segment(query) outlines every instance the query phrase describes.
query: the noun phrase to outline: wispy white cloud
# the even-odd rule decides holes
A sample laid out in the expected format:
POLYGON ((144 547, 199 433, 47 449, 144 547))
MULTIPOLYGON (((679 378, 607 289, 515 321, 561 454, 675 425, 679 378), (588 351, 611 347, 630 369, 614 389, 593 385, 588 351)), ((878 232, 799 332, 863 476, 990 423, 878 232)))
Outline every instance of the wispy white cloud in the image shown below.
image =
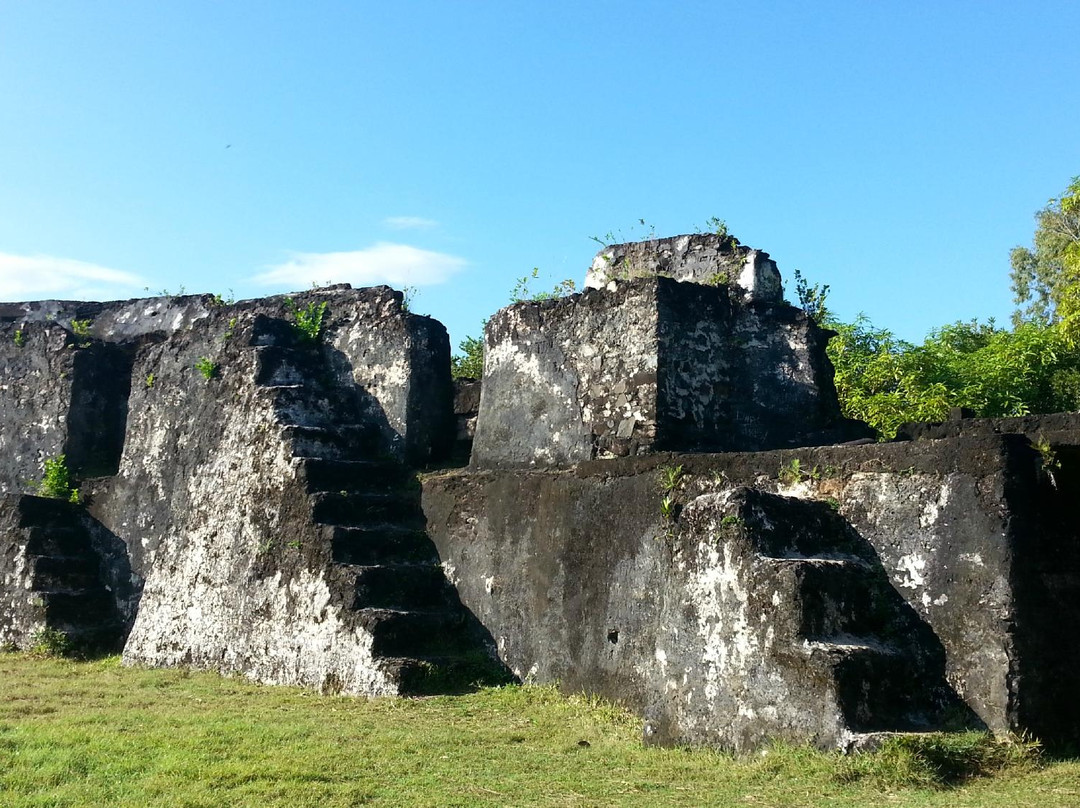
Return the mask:
POLYGON ((39 254, 26 256, 0 252, 0 300, 15 301, 41 299, 105 300, 129 297, 141 293, 147 283, 140 277, 132 273, 77 260, 39 254))
POLYGON ((391 228, 400 230, 407 229, 418 229, 425 230, 437 227, 439 223, 434 220, 421 217, 411 216, 396 216, 384 218, 382 223, 386 226, 391 228))
POLYGON ((324 253, 297 253, 287 262, 269 268, 251 279, 256 283, 268 286, 281 286, 296 289, 318 284, 347 282, 355 286, 367 286, 386 284, 397 287, 434 285, 443 282, 467 264, 466 260, 452 255, 425 250, 402 244, 381 242, 362 250, 324 253))

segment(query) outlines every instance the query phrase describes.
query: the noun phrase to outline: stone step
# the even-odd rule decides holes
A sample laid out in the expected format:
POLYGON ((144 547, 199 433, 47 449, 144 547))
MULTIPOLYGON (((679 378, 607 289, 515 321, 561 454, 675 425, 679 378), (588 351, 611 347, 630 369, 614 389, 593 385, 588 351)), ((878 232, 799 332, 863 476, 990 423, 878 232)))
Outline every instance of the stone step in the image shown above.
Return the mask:
POLYGON ((33 590, 75 593, 100 586, 100 572, 98 560, 91 556, 30 556, 28 562, 33 590))
POLYGON ((329 391, 316 383, 295 383, 297 384, 266 385, 255 388, 262 395, 269 396, 280 420, 285 422, 311 426, 332 427, 340 423, 355 422, 359 416, 354 402, 342 395, 340 391, 329 391))
POLYGON ((785 497, 754 489, 741 488, 732 497, 733 515, 737 516, 761 555, 778 558, 859 558, 869 562, 877 561, 870 546, 841 515, 824 502, 785 497))
POLYGON ((440 561, 434 544, 424 531, 391 525, 374 527, 331 526, 327 528, 330 538, 333 561, 340 563, 369 566, 399 563, 421 563, 436 564, 440 561))
POLYGON ((314 521, 325 524, 348 525, 357 526, 391 524, 423 529, 424 519, 419 500, 419 492, 406 491, 398 492, 370 492, 326 491, 313 493, 310 497, 312 504, 314 521))
POLYGON ((818 656, 818 664, 827 667, 834 681, 840 710, 849 728, 857 732, 904 731, 927 731, 941 726, 941 705, 935 703, 937 691, 920 671, 915 660, 895 647, 870 638, 849 636, 808 643, 812 657, 818 656))
POLYGON ((80 560, 85 563, 97 563, 97 557, 93 550, 86 532, 82 527, 60 526, 48 527, 34 526, 26 529, 26 553, 30 556, 62 557, 80 560))
POLYGON ((76 505, 65 500, 27 495, 20 498, 19 507, 19 527, 70 528, 81 528, 80 513, 80 506, 76 505))
POLYGON ((377 457, 381 449, 381 436, 374 425, 366 424, 340 424, 330 427, 314 426, 302 424, 288 423, 283 426, 283 435, 291 442, 294 456, 347 460, 377 457))
POLYGON ((496 686, 514 682, 514 677, 502 663, 480 650, 453 655, 421 657, 391 657, 380 660, 380 667, 399 683, 399 695, 428 695, 461 693, 485 686, 496 686))
POLYGON ((354 609, 369 608, 403 609, 432 611, 451 607, 450 586, 440 565, 430 564, 393 564, 357 567, 354 609))
POLYGON ((882 573, 861 560, 809 558, 769 559, 765 560, 774 568, 778 590, 794 593, 799 620, 795 630, 798 637, 825 638, 835 635, 855 635, 878 636, 889 634, 898 617, 894 593, 882 573))
POLYGON ((342 460, 310 456, 305 457, 293 452, 302 467, 302 474, 306 478, 308 491, 313 493, 330 491, 363 492, 393 491, 408 487, 415 478, 414 473, 402 464, 392 460, 342 460))
POLYGON ((70 647, 75 653, 93 654, 98 653, 116 653, 122 651, 127 631, 120 620, 110 620, 91 626, 68 625, 68 626, 59 625, 55 628, 63 631, 68 639, 70 647))
POLYGON ((449 611, 433 611, 363 608, 356 611, 361 625, 373 634, 372 654, 377 657, 423 657, 453 655, 475 647, 473 638, 469 634, 464 614, 461 610, 449 611))
POLYGON ((318 353, 310 348, 289 347, 278 345, 256 346, 255 384, 262 386, 301 384, 308 380, 321 358, 318 353))
POLYGON ((41 599, 44 605, 46 621, 50 626, 66 631, 75 628, 93 628, 100 625, 111 624, 117 620, 115 601, 106 589, 96 588, 73 592, 64 590, 50 591, 35 590, 35 596, 41 599))

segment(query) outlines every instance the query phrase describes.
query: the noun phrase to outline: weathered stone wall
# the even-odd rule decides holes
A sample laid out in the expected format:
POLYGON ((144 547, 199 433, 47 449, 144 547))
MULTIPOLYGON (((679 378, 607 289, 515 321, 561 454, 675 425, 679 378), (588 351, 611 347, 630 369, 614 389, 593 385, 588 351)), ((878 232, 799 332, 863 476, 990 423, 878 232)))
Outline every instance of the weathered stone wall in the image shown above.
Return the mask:
POLYGON ((55 324, 34 324, 16 328, 8 323, 0 326, 0 454, 5 460, 0 466, 0 492, 26 491, 42 476, 42 459, 64 453, 68 437, 67 418, 71 402, 75 353, 68 332, 55 324))
MULTIPOLYGON (((42 458, 68 452, 69 465, 89 476, 115 474, 121 448, 134 352, 141 346, 178 336, 206 343, 201 355, 211 354, 217 334, 226 332, 231 319, 259 313, 291 320, 284 296, 225 304, 210 295, 163 297, 104 303, 68 301, 0 303, 0 438, 0 448, 15 458, 0 470, 0 491, 25 490, 25 481, 40 478, 42 458), (86 324, 86 337, 73 334, 72 321, 86 324)), ((389 451, 419 466, 448 455, 452 444, 452 386, 448 371, 449 341, 444 326, 429 318, 410 314, 401 309, 401 293, 382 287, 354 291, 344 284, 294 296, 300 306, 326 301, 328 346, 335 352, 335 370, 343 381, 366 391, 368 410, 383 423, 389 451)), ((154 370, 148 366, 136 386, 154 370)))
POLYGON ((642 452, 655 441, 657 349, 657 282, 653 280, 620 285, 615 292, 593 291, 556 300, 510 306, 493 315, 485 328, 484 375, 472 459, 477 466, 542 466, 571 464, 596 457, 642 452))
MULTIPOLYGON (((892 587, 931 630, 943 648, 946 679, 982 723, 996 730, 1024 730, 1059 739, 1076 729, 1074 693, 1079 684, 1075 646, 1026 645, 1017 638, 1043 635, 1050 589, 1056 594, 1058 633, 1080 629, 1080 611, 1063 596, 1080 594, 1080 567, 1069 550, 1077 533, 1046 531, 1027 504, 1034 491, 1057 497, 1040 476, 1036 455, 1024 439, 984 439, 824 448, 750 454, 663 456, 582 465, 568 472, 459 472, 426 480, 424 502, 431 533, 465 603, 491 631, 507 664, 520 676, 606 694, 635 708, 674 742, 744 744, 745 738, 719 737, 715 728, 737 723, 739 706, 728 701, 733 684, 718 661, 735 640, 709 629, 747 619, 774 626, 778 614, 755 594, 739 592, 731 571, 747 563, 744 553, 714 533, 691 530, 662 517, 658 465, 684 466, 674 503, 691 513, 738 484, 829 502, 872 550, 892 587), (1053 579, 1017 560, 1036 541, 1053 548, 1061 566, 1053 579), (759 604, 748 612, 721 609, 704 618, 710 597, 742 607, 747 598, 759 604), (1035 673, 1041 668, 1053 670, 1057 680, 1035 673), (681 705, 699 705, 687 715, 681 705)), ((821 742, 831 731, 796 722, 777 713, 757 712, 772 736, 821 742)), ((722 524, 726 515, 719 510, 711 521, 722 524)))
POLYGON ((664 450, 743 451, 837 442, 867 434, 841 418, 830 365, 825 354, 827 336, 804 312, 789 305, 743 304, 713 288, 699 285, 662 283, 658 288, 658 358, 656 448, 664 450))
POLYGON ((786 304, 744 303, 730 287, 679 283, 664 277, 651 277, 552 301, 521 303, 503 309, 489 320, 485 333, 485 369, 472 461, 476 467, 542 467, 663 450, 751 450, 833 442, 868 434, 841 419, 830 367, 824 354, 825 336, 804 313, 786 304))
POLYGON ((133 599, 129 578, 125 573, 125 554, 123 545, 112 533, 88 516, 80 506, 66 501, 33 496, 0 494, 0 646, 32 647, 53 632, 60 632, 71 649, 82 651, 119 650, 132 618, 133 599))
POLYGON ((624 250, 635 266, 652 255, 648 278, 616 280, 565 299, 509 306, 490 320, 471 469, 429 476, 418 491, 410 469, 446 457, 455 436, 448 340, 440 324, 402 311, 400 293, 332 287, 296 296, 298 307, 328 303, 323 340, 302 340, 283 297, 225 305, 209 296, 109 303, 0 304, 0 481, 0 607, 0 641, 26 646, 43 627, 63 630, 88 647, 108 647, 127 634, 126 661, 213 668, 274 682, 359 694, 422 692, 433 682, 489 670, 493 647, 518 676, 615 697, 643 715, 646 740, 751 749, 773 738, 849 749, 885 731, 980 726, 1075 742, 1080 721, 1080 524, 1072 504, 1080 493, 1080 416, 909 426, 909 443, 822 446, 864 434, 840 418, 822 333, 802 312, 776 301, 767 256, 706 237, 624 250), (80 479, 83 505, 15 495, 41 474, 41 459, 63 453, 80 479), (737 285, 683 284, 655 273, 692 278, 730 258, 744 262, 737 285), (1044 439, 1052 451, 1037 452, 1029 439, 1044 439))
MULTIPOLYGON (((387 289, 330 288, 296 296, 296 307, 327 303, 322 340, 304 342, 297 334, 286 299, 275 298, 225 305, 208 297, 101 304, 6 304, 2 395, 7 397, 0 434, 17 461, 6 466, 5 487, 24 490, 26 477, 40 477, 41 459, 66 453, 89 510, 59 502, 73 523, 24 524, 19 514, 3 520, 4 595, 16 598, 0 623, 20 645, 43 627, 78 633, 82 628, 66 621, 65 603, 108 601, 114 633, 128 636, 125 659, 159 665, 187 664, 245 673, 258 679, 357 693, 392 693, 419 678, 388 612, 368 605, 393 602, 399 567, 372 565, 365 574, 335 561, 341 533, 369 531, 375 541, 392 542, 427 588, 414 586, 408 592, 441 604, 440 578, 426 574, 424 540, 403 528, 337 527, 357 513, 407 510, 386 487, 407 480, 401 460, 421 464, 444 457, 453 439, 448 339, 441 324, 403 311, 400 294, 387 289), (353 493, 357 484, 333 466, 359 467, 377 491, 353 493), (92 593, 68 589, 91 578, 99 583, 92 593), (64 581, 48 571, 63 567, 64 581), (329 481, 341 494, 324 491, 329 481)), ((448 625, 459 619, 449 603, 433 616, 448 625)))

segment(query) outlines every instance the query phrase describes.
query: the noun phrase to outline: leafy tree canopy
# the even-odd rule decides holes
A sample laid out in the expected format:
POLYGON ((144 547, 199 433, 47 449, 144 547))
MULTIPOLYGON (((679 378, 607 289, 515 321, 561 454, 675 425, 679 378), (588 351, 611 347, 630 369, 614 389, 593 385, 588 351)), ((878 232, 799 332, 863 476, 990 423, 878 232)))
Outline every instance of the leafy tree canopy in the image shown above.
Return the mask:
POLYGON ((893 437, 903 421, 943 421, 952 407, 968 407, 981 417, 998 417, 1080 409, 1080 354, 1073 348, 1060 327, 1028 322, 1009 330, 997 327, 994 323, 960 322, 934 330, 920 346, 898 339, 888 330, 876 328, 862 315, 853 323, 827 322, 836 333, 827 350, 835 369, 835 382, 844 415, 868 422, 885 438, 893 437))
POLYGON ((1052 199, 1035 215, 1037 226, 1031 247, 1015 247, 1010 254, 1012 288, 1017 309, 1013 317, 1014 323, 1033 322, 1044 324, 1062 323, 1066 337, 1075 342, 1080 335, 1080 177, 1075 177, 1059 198, 1052 199))
POLYGON ((464 379, 476 380, 482 378, 483 368, 483 338, 466 337, 458 346, 463 355, 451 356, 451 373, 453 380, 464 379))

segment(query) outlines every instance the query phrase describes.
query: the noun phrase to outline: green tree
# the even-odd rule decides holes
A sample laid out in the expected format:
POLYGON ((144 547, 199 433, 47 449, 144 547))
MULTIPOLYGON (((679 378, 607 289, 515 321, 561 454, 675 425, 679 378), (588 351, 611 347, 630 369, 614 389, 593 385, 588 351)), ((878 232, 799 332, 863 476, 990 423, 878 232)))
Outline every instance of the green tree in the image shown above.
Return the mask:
POLYGON ((827 325, 837 333, 826 349, 835 369, 835 382, 844 415, 866 421, 887 439, 895 435, 898 426, 905 421, 935 421, 945 419, 951 407, 967 407, 981 417, 999 417, 1080 409, 1080 353, 1074 349, 1059 326, 1024 322, 1011 330, 999 328, 994 323, 960 322, 933 330, 919 346, 899 339, 887 330, 876 328, 862 315, 851 325, 830 321, 827 325))
POLYGON ((484 347, 482 338, 466 337, 458 346, 463 355, 451 356, 451 374, 453 379, 481 379, 483 371, 483 353, 484 347))
POLYGON ((795 283, 795 289, 799 307, 819 325, 823 325, 831 320, 831 313, 827 307, 826 302, 831 286, 815 283, 812 287, 799 269, 795 269, 793 274, 795 283))
POLYGON ((1066 337, 1075 342, 1080 333, 1080 177, 1075 177, 1059 198, 1052 199, 1035 215, 1037 226, 1031 247, 1015 246, 1010 255, 1012 288, 1017 309, 1013 317, 1014 323, 1033 322, 1044 324, 1062 323, 1066 337))

